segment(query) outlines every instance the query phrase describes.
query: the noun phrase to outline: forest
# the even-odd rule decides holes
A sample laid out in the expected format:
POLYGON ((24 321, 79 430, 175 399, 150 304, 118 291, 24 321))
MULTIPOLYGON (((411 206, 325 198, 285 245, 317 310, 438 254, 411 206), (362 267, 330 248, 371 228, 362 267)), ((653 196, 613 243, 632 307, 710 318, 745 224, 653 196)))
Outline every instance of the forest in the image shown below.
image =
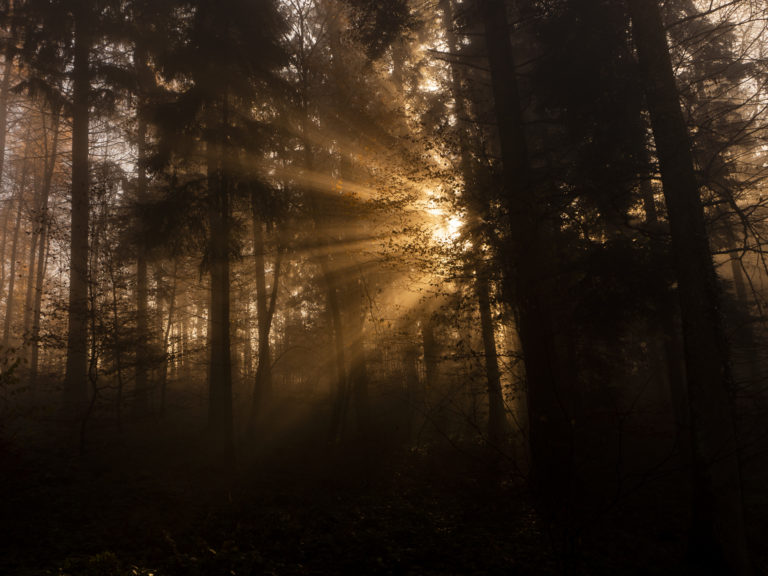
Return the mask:
POLYGON ((758 0, 0 0, 0 574, 32 576, 464 575, 768 575, 768 3, 758 0))

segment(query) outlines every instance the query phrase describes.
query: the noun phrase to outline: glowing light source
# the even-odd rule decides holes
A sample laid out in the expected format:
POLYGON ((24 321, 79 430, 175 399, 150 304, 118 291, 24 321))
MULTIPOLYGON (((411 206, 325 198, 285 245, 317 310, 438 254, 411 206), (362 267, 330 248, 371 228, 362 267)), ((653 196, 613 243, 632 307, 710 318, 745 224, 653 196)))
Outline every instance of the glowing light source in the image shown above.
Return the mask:
POLYGON ((430 223, 432 237, 435 242, 442 245, 454 243, 459 240, 464 222, 463 215, 459 213, 447 211, 444 207, 439 204, 441 200, 437 194, 432 190, 424 190, 427 198, 427 205, 426 212, 431 216, 430 223))

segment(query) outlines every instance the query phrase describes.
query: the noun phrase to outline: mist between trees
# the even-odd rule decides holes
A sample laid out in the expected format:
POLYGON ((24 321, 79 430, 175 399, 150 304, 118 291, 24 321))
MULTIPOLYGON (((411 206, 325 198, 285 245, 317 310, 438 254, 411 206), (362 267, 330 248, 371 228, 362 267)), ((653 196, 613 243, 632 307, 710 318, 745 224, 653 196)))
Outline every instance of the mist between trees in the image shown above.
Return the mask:
POLYGON ((766 236, 768 155, 768 6, 751 0, 390 0, 1 0, 0 5, 0 428, 8 554, 0 569, 19 574, 333 573, 754 574, 766 569, 768 345, 766 236), (317 518, 340 518, 329 533, 356 546, 334 548, 317 518), (162 493, 188 511, 184 524, 161 506, 162 493), (80 505, 94 514, 131 521, 81 520, 80 505), (27 537, 9 528, 27 514, 27 537), (96 485, 90 501, 80 489, 96 485))

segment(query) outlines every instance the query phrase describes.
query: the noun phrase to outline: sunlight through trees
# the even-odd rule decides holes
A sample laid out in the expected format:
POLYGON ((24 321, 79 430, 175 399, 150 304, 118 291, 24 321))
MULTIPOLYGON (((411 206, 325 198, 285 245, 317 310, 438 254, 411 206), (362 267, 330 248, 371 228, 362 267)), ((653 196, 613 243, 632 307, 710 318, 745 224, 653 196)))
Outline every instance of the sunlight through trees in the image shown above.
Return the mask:
MULTIPOLYGON (((187 434, 211 468, 229 473, 266 453, 319 453, 371 475, 377 464, 408 459, 470 453, 495 488, 517 485, 551 539, 556 573, 591 573, 589 562, 599 563, 592 516, 611 517, 629 503, 674 500, 674 551, 647 532, 641 539, 664 562, 700 573, 748 575, 763 562, 764 488, 768 363, 768 226, 768 7, 758 1, 638 0, 153 0, 0 0, 0 436, 30 447, 43 437, 85 457, 100 446, 187 434)), ((96 560, 120 564, 109 552, 96 560)))

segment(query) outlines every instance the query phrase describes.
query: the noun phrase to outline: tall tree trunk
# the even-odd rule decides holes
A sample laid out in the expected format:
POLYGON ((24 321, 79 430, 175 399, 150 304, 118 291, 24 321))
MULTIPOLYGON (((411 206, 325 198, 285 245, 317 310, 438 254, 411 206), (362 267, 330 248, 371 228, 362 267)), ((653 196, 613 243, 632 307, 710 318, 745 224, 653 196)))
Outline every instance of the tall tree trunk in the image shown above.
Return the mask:
POLYGON ((41 320, 43 285, 45 276, 46 264, 48 249, 48 234, 49 226, 46 206, 46 215, 42 225, 38 247, 38 253, 36 261, 35 284, 35 291, 32 308, 32 317, 30 333, 30 344, 31 346, 29 360, 30 376, 30 381, 33 385, 36 384, 39 366, 40 318, 41 320))
POLYGON ((123 352, 121 320, 117 282, 114 259, 111 256, 108 261, 108 268, 111 290, 112 330, 114 362, 115 375, 117 380, 117 391, 115 402, 116 415, 118 424, 118 428, 122 431, 122 404, 124 388, 123 363, 123 352))
MULTIPOLYGON (((0 85, 0 191, 2 191, 3 176, 5 161, 5 153, 7 130, 7 122, 8 104, 13 61, 10 55, 10 51, 6 51, 4 58, 4 70, 2 82, 0 85)), ((7 226, 11 209, 12 201, 7 201, 6 205, 3 229, 3 234, 2 247, 0 257, 0 292, 2 292, 5 286, 5 248, 7 233, 7 226)))
MULTIPOLYGON (((481 319, 481 333, 483 342, 489 410, 488 427, 488 440, 491 445, 498 447, 503 440, 506 430, 506 417, 502 391, 494 324, 490 306, 489 283, 487 267, 481 260, 475 266, 476 277, 475 286, 481 319)), ((480 246, 484 241, 480 214, 485 212, 484 208, 485 202, 474 184, 476 180, 471 158, 471 150, 482 145, 478 142, 470 143, 470 135, 467 130, 461 130, 459 138, 462 174, 465 184, 465 193, 471 213, 470 224, 470 233, 473 237, 473 245, 480 246)), ((451 87, 455 104, 455 110, 458 118, 471 118, 462 89, 461 72, 455 57, 451 61, 451 87)), ((440 7, 443 13, 446 36, 450 51, 458 53, 460 44, 453 29, 453 11, 451 0, 440 0, 440 7)))
MULTIPOLYGON (((252 199, 253 221, 253 241, 256 285, 257 318, 258 334, 258 356, 254 387, 251 424, 255 423, 260 413, 270 401, 272 392, 271 348, 269 340, 271 321, 267 299, 265 264, 264 252, 265 248, 262 217, 259 213, 258 202, 254 192, 252 199)), ((274 282, 277 277, 277 269, 273 281, 273 291, 275 286, 274 282)))
MULTIPOLYGON (((10 87, 10 83, 13 70, 13 60, 9 46, 6 50, 4 57, 3 78, 0 84, 0 193, 2 190, 3 178, 6 154, 5 153, 7 133, 7 118, 9 102, 10 87)), ((5 289, 5 257, 7 233, 7 227, 11 213, 12 201, 6 201, 3 229, 2 247, 0 249, 0 294, 5 289)), ((13 15, 14 2, 11 0, 8 7, 9 17, 13 15)))
MULTIPOLYGON (((139 223, 140 233, 137 249, 136 292, 137 338, 135 380, 135 393, 133 409, 135 415, 140 416, 148 414, 149 409, 148 362, 149 353, 148 344, 150 337, 148 315, 148 294, 147 233, 143 219, 139 223)), ((143 91, 148 88, 146 78, 148 71, 146 52, 141 46, 137 46, 134 52, 135 65, 140 84, 140 93, 137 115, 137 202, 141 211, 145 208, 147 200, 147 176, 145 164, 147 153, 147 123, 143 91)))
MULTIPOLYGON (((255 372, 253 369, 254 356, 252 344, 253 330, 251 319, 249 297, 245 294, 240 297, 242 298, 240 315, 243 320, 243 343, 241 372, 243 382, 248 383, 255 380, 255 372)), ((181 353, 180 344, 180 336, 179 339, 179 358, 181 353)))
MULTIPOLYGON (((33 301, 35 289, 35 264, 38 251, 37 247, 42 237, 44 225, 43 214, 43 196, 45 192, 45 179, 47 171, 47 158, 44 154, 43 171, 43 182, 38 182, 33 205, 30 216, 30 221, 32 226, 27 265, 27 277, 22 334, 24 339, 24 344, 26 348, 30 345, 31 328, 33 313, 33 301)), ((28 347, 24 356, 29 359, 28 347)), ((48 136, 44 133, 44 139, 48 136)))
POLYGON ((3 211, 2 238, 0 241, 0 293, 4 292, 5 288, 6 272, 6 251, 9 226, 14 200, 13 195, 3 202, 3 211))
MULTIPOLYGON (((678 438, 688 439, 690 435, 690 423, 685 375, 685 364, 679 318, 679 306, 670 302, 671 310, 661 316, 661 334, 658 335, 657 344, 660 351, 659 355, 664 357, 665 378, 671 402, 674 421, 678 438)), ((659 260, 667 258, 669 249, 660 236, 662 232, 655 202, 654 192, 650 180, 650 175, 641 175, 640 191, 646 216, 645 220, 651 232, 651 250, 659 260)), ((689 463, 691 459, 689 443, 684 442, 681 451, 683 461, 689 463)))
POLYGON ((671 231, 682 320, 691 421, 693 462, 693 513, 691 539, 691 559, 698 573, 744 575, 752 572, 746 544, 737 439, 732 404, 732 383, 728 350, 720 313, 720 295, 710 249, 686 124, 682 113, 659 6, 655 0, 630 0, 629 5, 640 67, 645 79, 647 101, 660 167, 671 231))
POLYGON ((44 128, 44 146, 45 170, 40 207, 40 227, 38 245, 37 264, 35 274, 35 292, 32 307, 32 313, 30 335, 31 348, 30 355, 30 382, 34 385, 37 379, 38 367, 40 323, 43 288, 48 242, 49 219, 48 208, 53 176, 56 169, 61 111, 60 105, 51 105, 51 123, 52 140, 49 149, 48 142, 48 135, 44 128))
POLYGON ((180 369, 181 377, 184 381, 188 381, 190 376, 189 370, 190 368, 189 356, 190 352, 189 348, 190 332, 190 321, 189 319, 190 309, 193 305, 191 301, 187 290, 183 287, 180 293, 181 298, 180 309, 181 307, 180 328, 180 338, 181 354, 180 359, 181 365, 180 369))
POLYGON ((161 364, 160 368, 159 383, 160 392, 159 411, 161 416, 166 415, 167 399, 168 371, 168 361, 176 362, 173 353, 169 359, 167 352, 170 341, 170 337, 176 311, 176 298, 178 283, 178 273, 177 262, 174 263, 172 278, 172 284, 168 298, 168 308, 165 320, 165 325, 163 325, 163 320, 161 315, 159 315, 159 332, 161 339, 160 345, 163 352, 164 360, 161 364))
MULTIPOLYGON (((207 161, 208 191, 209 196, 210 256, 210 328, 209 339, 210 355, 209 378, 209 432, 214 448, 225 455, 231 453, 233 445, 232 371, 230 321, 230 269, 229 250, 230 228, 230 195, 228 179, 224 165, 224 144, 223 139, 208 142, 207 161)), ((225 102, 222 108, 223 125, 227 124, 227 107, 225 102)))
MULTIPOLYGON (((2 187, 2 180, 5 162, 5 153, 7 130, 7 119, 10 89, 10 83, 13 70, 13 59, 11 53, 10 46, 4 54, 4 59, 3 78, 0 84, 0 191, 2 187)), ((13 0, 10 1, 8 11, 10 16, 13 12, 13 0)))
POLYGON ((489 408, 488 431, 488 439, 491 446, 500 447, 506 437, 507 427, 505 409, 501 385, 501 380, 498 365, 498 356, 495 338, 495 332, 491 309, 488 280, 483 270, 478 270, 475 285, 478 299, 481 322, 481 330, 484 349, 489 408))
POLYGON ((72 114, 72 179, 71 202, 71 237, 68 328, 67 343, 67 355, 64 388, 64 406, 70 416, 81 416, 88 403, 88 254, 89 216, 89 100, 90 84, 89 55, 90 43, 89 26, 84 14, 87 8, 79 7, 75 13, 74 58, 72 74, 73 93, 72 114))
POLYGON ((504 270, 513 288, 527 383, 532 488, 546 507, 560 517, 567 517, 573 485, 573 398, 572 379, 563 377, 562 362, 555 339, 554 320, 549 296, 552 292, 548 286, 553 282, 549 250, 553 241, 542 199, 538 197, 530 178, 528 151, 510 38, 510 29, 504 0, 482 0, 482 14, 503 163, 504 201, 508 213, 511 239, 504 270))
POLYGON ((8 291, 6 303, 2 342, 3 348, 8 348, 10 344, 11 330, 15 309, 15 293, 16 267, 19 235, 24 204, 24 198, 26 186, 28 163, 27 157, 24 158, 20 186, 17 196, 17 210, 11 249, 9 275, 8 291))
MULTIPOLYGON (((32 307, 35 288, 35 274, 34 274, 36 259, 38 251, 37 246, 42 234, 42 224, 39 220, 39 214, 33 218, 33 227, 31 240, 27 260, 27 279, 24 309, 24 315, 22 333, 26 348, 28 345, 31 332, 31 326, 33 311, 32 307)), ((37 194, 39 200, 39 194, 37 194)))

